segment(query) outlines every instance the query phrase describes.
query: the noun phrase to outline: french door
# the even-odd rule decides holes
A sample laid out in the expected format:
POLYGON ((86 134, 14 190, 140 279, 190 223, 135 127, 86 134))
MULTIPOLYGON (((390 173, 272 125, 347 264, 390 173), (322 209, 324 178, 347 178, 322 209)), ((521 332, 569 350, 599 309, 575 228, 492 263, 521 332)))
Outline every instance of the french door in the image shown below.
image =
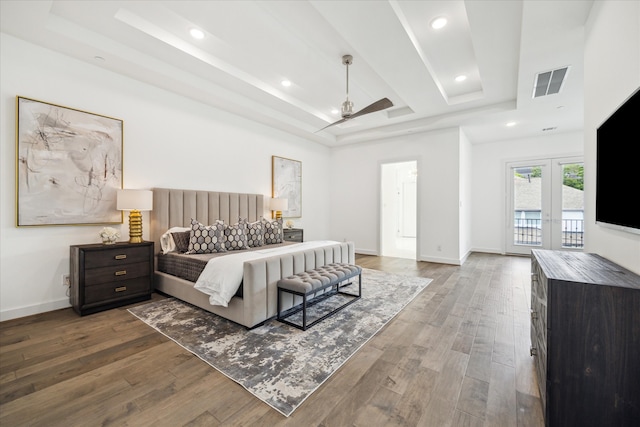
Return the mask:
POLYGON ((544 159, 508 163, 506 168, 507 180, 507 214, 506 253, 529 254, 532 248, 563 250, 582 250, 584 243, 584 233, 583 160, 579 157, 568 157, 564 158, 544 159))

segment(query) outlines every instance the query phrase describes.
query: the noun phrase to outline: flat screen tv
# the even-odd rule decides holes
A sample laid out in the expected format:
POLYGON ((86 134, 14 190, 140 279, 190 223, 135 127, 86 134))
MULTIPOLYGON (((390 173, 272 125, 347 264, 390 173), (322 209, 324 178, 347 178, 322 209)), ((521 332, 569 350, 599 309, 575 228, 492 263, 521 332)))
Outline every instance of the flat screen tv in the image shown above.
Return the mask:
POLYGON ((596 204, 596 224, 614 228, 633 233, 640 234, 640 104, 640 87, 629 96, 615 112, 605 120, 597 130, 596 204))

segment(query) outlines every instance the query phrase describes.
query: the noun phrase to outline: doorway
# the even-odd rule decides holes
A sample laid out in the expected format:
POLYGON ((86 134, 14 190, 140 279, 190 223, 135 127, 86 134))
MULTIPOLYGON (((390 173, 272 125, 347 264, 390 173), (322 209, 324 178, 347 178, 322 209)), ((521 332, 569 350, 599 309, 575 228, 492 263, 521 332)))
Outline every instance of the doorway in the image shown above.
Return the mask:
POLYGON ((574 250, 582 250, 584 246, 584 199, 583 190, 584 176, 583 159, 579 157, 568 157, 564 158, 545 159, 522 162, 507 163, 507 228, 506 253, 530 255, 531 249, 574 250))
POLYGON ((380 245, 380 255, 401 258, 416 259, 417 249, 417 176, 418 172, 416 160, 381 164, 381 195, 380 228, 381 232, 380 245))

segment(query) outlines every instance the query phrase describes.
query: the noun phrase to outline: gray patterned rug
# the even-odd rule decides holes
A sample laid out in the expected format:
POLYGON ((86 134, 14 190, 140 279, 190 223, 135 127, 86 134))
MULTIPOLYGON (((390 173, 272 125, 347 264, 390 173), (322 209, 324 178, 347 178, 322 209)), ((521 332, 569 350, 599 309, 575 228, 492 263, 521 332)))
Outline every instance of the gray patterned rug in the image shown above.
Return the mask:
MULTIPOLYGON (((175 299, 170 298, 134 307, 129 310, 132 314, 194 354, 284 415, 289 416, 311 394, 430 283, 431 279, 402 276, 363 268, 362 281, 362 298, 331 317, 304 331, 281 323, 274 319, 260 327, 250 330, 213 314, 175 299)), ((337 295, 315 306, 315 310, 326 309, 327 304, 340 303, 337 295)))

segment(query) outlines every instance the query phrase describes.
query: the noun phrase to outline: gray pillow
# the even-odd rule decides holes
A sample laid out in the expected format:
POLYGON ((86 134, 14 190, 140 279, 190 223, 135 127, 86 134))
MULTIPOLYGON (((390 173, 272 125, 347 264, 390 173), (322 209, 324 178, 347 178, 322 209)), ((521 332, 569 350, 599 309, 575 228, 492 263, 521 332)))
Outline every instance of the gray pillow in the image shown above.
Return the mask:
POLYGON ((246 230, 247 228, 247 224, 245 220, 241 219, 238 223, 231 225, 224 224, 224 242, 226 251, 248 249, 247 240, 246 230))
MULTIPOLYGON (((260 220, 252 223, 247 223, 247 243, 248 247, 259 247, 263 246, 264 242, 264 230, 262 222, 260 220)), ((240 218, 241 222, 244 219, 240 218)))
POLYGON ((283 221, 281 217, 280 219, 268 220, 261 217, 261 221, 263 225, 264 233, 264 244, 274 244, 283 242, 283 221))
POLYGON ((194 219, 191 219, 191 228, 189 245, 187 254, 196 254, 209 253, 224 252, 226 251, 224 241, 224 224, 219 221, 212 225, 206 226, 194 219))
POLYGON ((191 231, 185 231, 181 232, 170 233, 173 239, 176 247, 176 251, 180 253, 185 253, 189 250, 189 246, 191 234, 191 231))

